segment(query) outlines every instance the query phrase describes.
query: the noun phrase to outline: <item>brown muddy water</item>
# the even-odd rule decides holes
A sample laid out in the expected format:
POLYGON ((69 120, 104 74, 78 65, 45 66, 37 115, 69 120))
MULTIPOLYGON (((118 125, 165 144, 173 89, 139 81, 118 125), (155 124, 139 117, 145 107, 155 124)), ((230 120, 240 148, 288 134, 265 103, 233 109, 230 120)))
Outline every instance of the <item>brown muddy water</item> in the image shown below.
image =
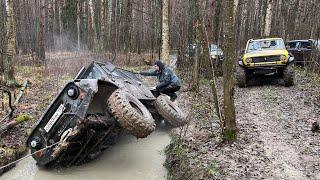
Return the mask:
POLYGON ((123 135, 118 143, 103 152, 103 154, 96 160, 86 164, 61 170, 47 170, 38 168, 35 161, 31 157, 17 164, 15 168, 1 176, 0 180, 62 180, 66 179, 71 180, 98 180, 102 179, 119 180, 166 180, 167 171, 163 165, 165 158, 164 150, 166 145, 170 144, 170 139, 168 130, 157 130, 145 139, 136 139, 135 137, 128 135, 123 135))

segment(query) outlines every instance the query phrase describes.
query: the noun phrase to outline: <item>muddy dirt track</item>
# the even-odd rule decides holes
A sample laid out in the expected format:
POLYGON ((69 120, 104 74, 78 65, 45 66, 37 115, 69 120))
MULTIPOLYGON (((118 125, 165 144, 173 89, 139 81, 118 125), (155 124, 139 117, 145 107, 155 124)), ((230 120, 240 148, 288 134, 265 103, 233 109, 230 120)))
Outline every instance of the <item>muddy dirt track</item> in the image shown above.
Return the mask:
MULTIPOLYGON (((186 138, 187 156, 190 162, 190 167, 194 172, 196 179, 320 179, 320 133, 312 133, 311 126, 314 121, 320 122, 320 107, 317 105, 320 101, 320 94, 319 81, 314 78, 306 78, 304 72, 298 71, 296 74, 296 86, 292 87, 285 87, 269 79, 261 79, 260 83, 253 82, 248 88, 240 88, 236 87, 235 94, 235 99, 238 131, 238 141, 230 145, 225 145, 220 143, 219 130, 219 126, 216 118, 208 113, 212 107, 208 102, 207 88, 202 88, 203 95, 194 100, 194 104, 201 105, 193 108, 193 117, 186 138)), ((189 96, 191 94, 185 93, 180 96, 189 96)), ((179 173, 178 176, 184 176, 179 173)))

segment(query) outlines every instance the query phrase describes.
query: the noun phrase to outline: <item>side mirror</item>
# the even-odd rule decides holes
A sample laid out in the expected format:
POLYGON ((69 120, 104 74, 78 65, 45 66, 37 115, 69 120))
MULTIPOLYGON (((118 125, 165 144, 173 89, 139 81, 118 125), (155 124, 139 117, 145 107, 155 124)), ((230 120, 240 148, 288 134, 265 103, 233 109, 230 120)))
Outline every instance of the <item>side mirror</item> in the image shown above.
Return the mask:
POLYGON ((288 45, 287 44, 285 48, 288 49, 291 47, 288 45))
POLYGON ((241 50, 240 53, 242 56, 245 52, 245 50, 241 50))

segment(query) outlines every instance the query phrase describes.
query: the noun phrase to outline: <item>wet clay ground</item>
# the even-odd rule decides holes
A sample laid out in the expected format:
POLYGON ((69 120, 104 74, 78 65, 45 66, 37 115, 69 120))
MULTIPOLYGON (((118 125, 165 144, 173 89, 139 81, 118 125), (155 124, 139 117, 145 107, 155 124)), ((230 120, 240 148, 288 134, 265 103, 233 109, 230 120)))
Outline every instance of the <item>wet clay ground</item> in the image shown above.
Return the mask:
MULTIPOLYGON (((319 77, 313 76, 307 78, 305 72, 298 70, 296 73, 296 85, 293 87, 284 87, 273 80, 261 79, 257 82, 253 82, 248 88, 235 88, 235 99, 238 133, 238 141, 229 145, 221 144, 218 121, 214 114, 210 99, 209 89, 206 86, 201 88, 202 95, 198 95, 195 99, 189 92, 180 94, 180 99, 184 100, 191 96, 192 97, 192 120, 189 128, 187 132, 185 145, 190 166, 195 175, 195 179, 320 179, 320 133, 315 133, 311 131, 311 124, 316 121, 320 122, 320 88, 319 77)), ((177 177, 181 175, 175 169, 177 177)))

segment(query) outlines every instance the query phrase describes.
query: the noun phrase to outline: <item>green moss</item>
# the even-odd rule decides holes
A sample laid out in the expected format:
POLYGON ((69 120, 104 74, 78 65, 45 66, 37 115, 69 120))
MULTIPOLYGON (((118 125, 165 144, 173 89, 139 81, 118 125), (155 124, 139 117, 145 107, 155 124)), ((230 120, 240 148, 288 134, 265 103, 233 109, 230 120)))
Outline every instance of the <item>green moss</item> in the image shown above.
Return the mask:
POLYGON ((218 173, 219 172, 219 168, 217 167, 215 163, 211 163, 207 169, 207 174, 210 176, 212 176, 218 173))
POLYGON ((186 152, 186 151, 183 145, 183 140, 177 137, 173 137, 171 142, 172 146, 172 149, 169 149, 169 145, 165 150, 165 153, 168 154, 170 150, 174 155, 180 156, 185 154, 186 152))
POLYGON ((200 79, 200 85, 204 85, 202 86, 208 85, 212 82, 211 81, 210 79, 200 79))
POLYGON ((22 113, 16 118, 16 120, 19 124, 20 123, 27 121, 32 119, 33 118, 29 115, 22 113))
POLYGON ((17 154, 21 155, 25 153, 27 150, 26 146, 22 145, 23 146, 19 146, 16 150, 17 154))
POLYGON ((15 152, 15 150, 11 148, 6 148, 6 157, 8 157, 9 158, 14 156, 15 152))
POLYGON ((167 156, 166 161, 164 165, 168 170, 167 180, 176 179, 189 179, 191 180, 196 179, 195 176, 194 172, 190 167, 190 163, 187 154, 187 150, 183 140, 176 136, 172 136, 171 144, 167 146, 165 151, 167 156))
POLYGON ((236 132, 234 131, 228 130, 224 130, 223 134, 222 132, 223 138, 223 139, 229 142, 235 141, 236 139, 236 132))

